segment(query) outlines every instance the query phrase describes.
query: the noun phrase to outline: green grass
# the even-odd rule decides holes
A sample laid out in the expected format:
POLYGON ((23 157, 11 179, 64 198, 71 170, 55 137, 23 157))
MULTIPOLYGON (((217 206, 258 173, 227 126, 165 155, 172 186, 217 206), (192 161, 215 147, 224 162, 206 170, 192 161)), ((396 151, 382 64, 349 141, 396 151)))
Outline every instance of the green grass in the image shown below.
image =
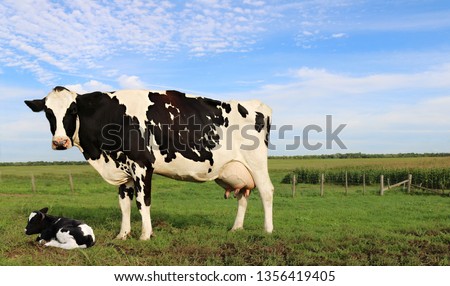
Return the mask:
POLYGON ((369 187, 364 196, 360 187, 352 185, 347 196, 342 186, 326 185, 324 198, 319 196, 319 185, 297 185, 297 196, 292 198, 290 186, 280 183, 287 171, 297 168, 301 164, 314 166, 346 163, 356 165, 361 162, 365 164, 367 159, 351 159, 354 161, 330 162, 324 159, 304 160, 288 160, 270 159, 270 173, 275 186, 274 217, 275 232, 271 235, 263 234, 263 210, 256 190, 251 194, 244 231, 228 232, 234 221, 237 204, 235 200, 224 200, 222 189, 213 182, 200 184, 176 181, 158 176, 154 176, 152 199, 152 219, 155 235, 150 241, 138 241, 141 227, 139 214, 135 205, 132 212, 132 238, 126 241, 113 240, 120 228, 120 211, 118 205, 116 188, 107 184, 88 166, 45 166, 1 167, 0 192, 1 207, 0 226, 0 265, 450 265, 450 198, 436 195, 406 194, 399 189, 387 191, 383 197, 378 195, 378 186, 369 187), (90 249, 69 251, 39 246, 34 242, 35 236, 26 236, 23 232, 29 213, 45 206, 50 207, 50 213, 84 220, 93 227, 97 238, 97 244, 90 249), (33 172, 38 190, 32 194, 29 177, 33 172), (68 180, 69 171, 74 176, 75 192, 70 191, 68 180))

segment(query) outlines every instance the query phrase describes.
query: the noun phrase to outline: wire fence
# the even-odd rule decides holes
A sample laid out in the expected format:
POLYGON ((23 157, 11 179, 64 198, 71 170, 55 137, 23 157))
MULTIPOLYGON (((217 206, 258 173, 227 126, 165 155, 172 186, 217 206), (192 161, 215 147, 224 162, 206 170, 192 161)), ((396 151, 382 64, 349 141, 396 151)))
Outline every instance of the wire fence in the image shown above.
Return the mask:
POLYGON ((292 192, 295 197, 296 185, 300 183, 307 184, 315 184, 320 185, 320 195, 323 196, 325 184, 330 185, 339 185, 345 187, 345 193, 348 193, 349 186, 361 186, 363 195, 367 186, 379 186, 379 194, 383 195, 385 191, 401 186, 409 193, 413 190, 418 190, 441 194, 446 194, 446 191, 450 189, 450 168, 436 168, 422 169, 418 168, 410 169, 366 169, 362 168, 346 169, 330 169, 324 170, 316 169, 302 168, 286 174, 281 183, 292 185, 292 192))

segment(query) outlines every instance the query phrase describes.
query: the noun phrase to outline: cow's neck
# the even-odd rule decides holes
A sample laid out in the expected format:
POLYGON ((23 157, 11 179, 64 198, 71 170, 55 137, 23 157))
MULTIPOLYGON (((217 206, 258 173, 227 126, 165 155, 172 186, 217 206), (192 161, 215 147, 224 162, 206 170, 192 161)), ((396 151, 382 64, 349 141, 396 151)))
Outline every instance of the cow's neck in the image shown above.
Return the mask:
POLYGON ((58 219, 59 218, 49 215, 46 214, 44 219, 43 222, 45 224, 45 228, 47 228, 56 223, 58 219))

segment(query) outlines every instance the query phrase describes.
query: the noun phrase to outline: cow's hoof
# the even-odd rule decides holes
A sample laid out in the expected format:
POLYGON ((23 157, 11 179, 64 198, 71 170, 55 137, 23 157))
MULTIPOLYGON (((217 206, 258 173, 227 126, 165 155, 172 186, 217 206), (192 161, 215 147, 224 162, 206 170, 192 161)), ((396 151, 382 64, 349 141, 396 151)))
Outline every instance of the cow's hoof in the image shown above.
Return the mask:
POLYGON ((241 227, 232 227, 234 228, 230 229, 230 232, 234 232, 243 230, 245 228, 241 227))
POLYGON ((143 234, 140 236, 140 240, 144 241, 149 240, 150 240, 151 237, 154 236, 153 233, 152 234, 148 235, 150 234, 143 234))
POLYGON ((117 240, 125 240, 129 237, 131 236, 130 232, 127 233, 127 232, 123 233, 119 233, 116 237, 117 240))

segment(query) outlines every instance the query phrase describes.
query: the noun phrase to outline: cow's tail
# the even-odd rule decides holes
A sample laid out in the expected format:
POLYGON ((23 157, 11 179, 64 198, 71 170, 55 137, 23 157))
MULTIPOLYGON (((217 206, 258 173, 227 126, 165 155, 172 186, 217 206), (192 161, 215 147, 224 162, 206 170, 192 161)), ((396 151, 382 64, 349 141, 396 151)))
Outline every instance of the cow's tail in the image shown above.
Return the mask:
POLYGON ((268 115, 266 118, 266 128, 265 132, 266 132, 265 136, 265 140, 264 141, 266 146, 268 147, 269 145, 270 134, 271 126, 271 115, 268 115))

